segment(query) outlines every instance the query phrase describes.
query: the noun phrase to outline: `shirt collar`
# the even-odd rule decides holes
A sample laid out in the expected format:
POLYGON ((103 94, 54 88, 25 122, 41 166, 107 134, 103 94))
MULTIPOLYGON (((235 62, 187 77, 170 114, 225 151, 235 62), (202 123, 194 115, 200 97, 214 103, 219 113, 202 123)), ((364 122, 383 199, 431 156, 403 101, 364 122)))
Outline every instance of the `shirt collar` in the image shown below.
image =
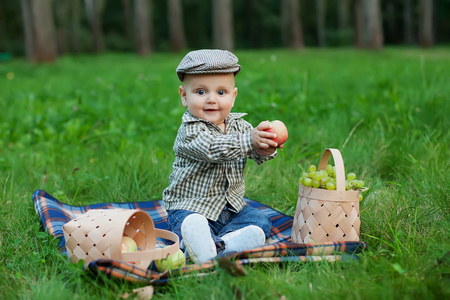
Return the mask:
MULTIPOLYGON (((184 123, 197 122, 199 121, 207 123, 212 123, 210 122, 194 116, 188 111, 190 110, 186 110, 182 117, 182 122, 184 123)), ((227 117, 225 121, 228 124, 230 124, 232 120, 238 119, 248 114, 246 113, 235 113, 231 112, 227 117)))

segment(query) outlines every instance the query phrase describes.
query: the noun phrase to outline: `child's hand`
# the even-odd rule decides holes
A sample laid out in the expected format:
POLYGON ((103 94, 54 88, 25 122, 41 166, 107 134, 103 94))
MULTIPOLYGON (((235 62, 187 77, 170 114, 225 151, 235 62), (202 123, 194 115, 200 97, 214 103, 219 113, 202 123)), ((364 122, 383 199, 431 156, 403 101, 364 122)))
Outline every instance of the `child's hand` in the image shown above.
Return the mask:
MULTIPOLYGON (((272 128, 272 126, 269 121, 262 121, 257 127, 253 129, 252 134, 253 143, 255 148, 258 155, 270 155, 275 152, 276 148, 279 145, 271 139, 278 137, 275 133, 270 133, 263 130, 267 129, 272 128)), ((280 148, 282 148, 282 144, 280 148)))

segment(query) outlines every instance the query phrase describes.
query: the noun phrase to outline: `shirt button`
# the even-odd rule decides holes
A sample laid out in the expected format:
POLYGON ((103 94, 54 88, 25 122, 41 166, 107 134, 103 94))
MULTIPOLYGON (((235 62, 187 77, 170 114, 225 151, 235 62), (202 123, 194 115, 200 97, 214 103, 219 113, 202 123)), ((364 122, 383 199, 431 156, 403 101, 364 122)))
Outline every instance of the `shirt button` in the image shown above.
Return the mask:
POLYGON ((228 173, 231 174, 232 172, 232 168, 230 167, 228 167, 228 173))
POLYGON ((226 194, 228 196, 231 194, 227 191, 226 194))
POLYGON ((252 153, 252 151, 250 150, 249 151, 248 149, 247 154, 249 157, 252 153))

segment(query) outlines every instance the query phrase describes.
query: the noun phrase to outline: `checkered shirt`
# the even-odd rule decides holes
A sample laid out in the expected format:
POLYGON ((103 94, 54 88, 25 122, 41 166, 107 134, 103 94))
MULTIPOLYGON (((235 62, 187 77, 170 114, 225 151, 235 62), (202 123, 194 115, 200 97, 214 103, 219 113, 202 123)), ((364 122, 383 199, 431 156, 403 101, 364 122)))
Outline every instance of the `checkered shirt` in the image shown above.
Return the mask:
POLYGON ((225 121, 226 127, 226 135, 222 132, 220 128, 211 122, 195 117, 186 110, 182 118, 182 123, 180 127, 174 144, 175 158, 173 166, 173 171, 169 178, 169 186, 163 191, 163 205, 166 210, 188 210, 203 214, 208 219, 216 221, 227 202, 231 205, 232 209, 237 212, 241 210, 245 204, 243 200, 245 191, 244 172, 247 158, 253 159, 258 165, 275 157, 277 153, 267 156, 261 156, 256 153, 252 139, 252 125, 243 119, 244 113, 230 113, 225 121))

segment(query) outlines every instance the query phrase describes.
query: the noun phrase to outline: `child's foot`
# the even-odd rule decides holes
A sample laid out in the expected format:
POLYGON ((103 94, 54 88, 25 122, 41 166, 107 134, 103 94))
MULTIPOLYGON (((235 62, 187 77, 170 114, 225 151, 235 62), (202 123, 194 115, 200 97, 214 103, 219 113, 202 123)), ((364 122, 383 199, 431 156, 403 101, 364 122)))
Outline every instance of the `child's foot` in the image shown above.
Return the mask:
POLYGON ((195 263, 200 264, 213 258, 217 256, 216 246, 211 236, 210 228, 207 219, 203 215, 197 214, 192 214, 185 218, 181 226, 181 233, 183 238, 184 244, 188 253, 191 258, 195 263))
POLYGON ((243 228, 233 232, 228 233, 220 238, 225 242, 225 248, 224 253, 229 252, 238 252, 247 250, 259 247, 265 245, 265 236, 264 231, 259 227, 254 225, 250 225, 243 228))

